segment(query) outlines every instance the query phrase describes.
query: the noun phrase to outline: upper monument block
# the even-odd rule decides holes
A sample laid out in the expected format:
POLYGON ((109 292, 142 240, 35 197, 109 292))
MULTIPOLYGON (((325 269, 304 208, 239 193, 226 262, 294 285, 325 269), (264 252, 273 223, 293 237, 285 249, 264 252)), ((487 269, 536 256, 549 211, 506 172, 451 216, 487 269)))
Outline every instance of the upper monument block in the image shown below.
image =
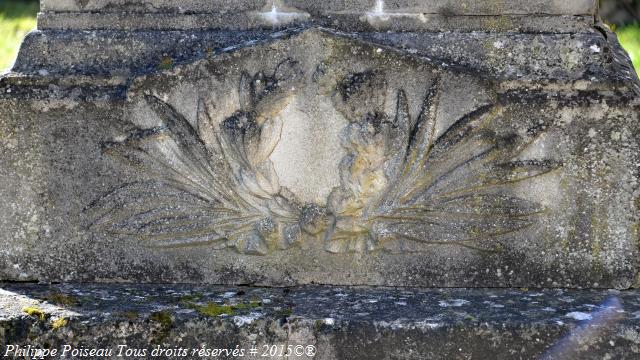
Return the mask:
POLYGON ((448 30, 516 30, 550 32, 574 31, 579 24, 592 22, 597 10, 597 0, 575 0, 571 1, 551 0, 471 0, 467 1, 447 0, 396 0, 334 0, 324 1, 302 0, 191 0, 182 1, 158 0, 143 1, 133 0, 41 0, 40 29, 102 29, 121 30, 144 29, 180 30, 195 29, 225 29, 234 30, 283 27, 305 23, 313 23, 352 31, 373 29, 379 30, 435 31, 448 30))
POLYGON ((26 37, 14 66, 0 81, 0 280, 52 282, 142 282, 289 286, 309 284, 407 287, 618 288, 639 286, 640 185, 637 168, 640 158, 640 84, 629 60, 611 31, 600 24, 595 0, 43 0, 38 29, 26 37))
MULTIPOLYGON (((42 11, 113 12, 119 12, 125 10, 130 10, 138 12, 196 12, 225 12, 254 10, 270 4, 295 7, 316 13, 339 13, 350 12, 357 13, 374 9, 380 1, 372 0, 333 0, 323 1, 301 0, 282 0, 278 1, 260 0, 186 0, 177 2, 172 0, 153 0, 149 1, 129 0, 42 0, 42 11)), ((553 0, 514 0, 506 2, 502 0, 473 0, 469 1, 447 0, 397 0, 389 2, 385 5, 390 12, 399 12, 456 15, 492 15, 517 14, 585 15, 593 14, 596 9, 596 0, 575 0, 571 1, 553 0)))

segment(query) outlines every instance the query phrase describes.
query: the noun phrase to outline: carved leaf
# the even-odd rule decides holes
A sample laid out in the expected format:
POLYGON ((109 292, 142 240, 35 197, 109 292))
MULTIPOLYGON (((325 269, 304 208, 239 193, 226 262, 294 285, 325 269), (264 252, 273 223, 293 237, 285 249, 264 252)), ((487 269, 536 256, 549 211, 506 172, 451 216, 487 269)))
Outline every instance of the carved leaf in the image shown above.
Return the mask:
MULTIPOLYGON (((423 251, 434 245, 446 245, 459 246, 480 251, 500 251, 499 243, 489 240, 519 232, 533 225, 546 210, 539 205, 514 195, 511 190, 514 183, 530 180, 558 169, 562 165, 550 160, 514 161, 529 140, 514 135, 503 139, 491 130, 489 124, 503 112, 502 107, 493 104, 482 106, 459 119, 438 138, 434 138, 439 99, 439 82, 435 81, 428 91, 419 117, 413 124, 410 118, 408 102, 403 90, 398 91, 396 112, 391 132, 384 129, 386 122, 382 120, 378 134, 385 134, 386 140, 378 140, 378 147, 386 150, 380 161, 368 161, 361 167, 354 166, 354 160, 371 156, 367 146, 373 137, 360 138, 351 135, 345 147, 351 150, 341 168, 349 176, 342 176, 342 186, 335 190, 328 206, 335 219, 326 235, 327 251, 338 252, 383 249, 396 252, 423 251), (375 197, 365 191, 359 182, 362 177, 370 177, 383 168, 386 174, 385 187, 375 197), (357 205, 357 211, 349 211, 348 204, 357 205)), ((371 121, 365 116, 361 119, 352 119, 351 129, 365 126, 371 121)))
POLYGON ((92 220, 89 226, 96 230, 146 241, 150 246, 167 248, 176 247, 207 245, 217 249, 232 247, 243 253, 264 255, 271 249, 285 249, 300 242, 299 209, 294 199, 282 196, 277 176, 269 158, 280 138, 282 123, 280 119, 271 119, 255 109, 269 110, 263 103, 282 104, 277 100, 288 96, 280 90, 279 80, 275 76, 267 77, 260 73, 253 77, 243 73, 240 82, 240 103, 243 108, 218 125, 213 123, 209 111, 213 106, 200 99, 198 103, 197 122, 195 126, 168 104, 153 96, 146 97, 146 101, 164 125, 155 128, 136 130, 123 141, 104 144, 104 153, 145 174, 150 180, 126 184, 101 197, 88 206, 86 210, 92 220))

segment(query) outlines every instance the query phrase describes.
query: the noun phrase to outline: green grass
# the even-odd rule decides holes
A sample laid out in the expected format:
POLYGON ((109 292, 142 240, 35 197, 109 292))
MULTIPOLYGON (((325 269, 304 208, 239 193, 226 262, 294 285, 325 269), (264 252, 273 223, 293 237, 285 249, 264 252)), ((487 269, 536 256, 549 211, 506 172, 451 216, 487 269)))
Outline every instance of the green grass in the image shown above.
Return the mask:
POLYGON ((640 74, 640 23, 624 27, 616 30, 617 35, 622 46, 626 49, 630 56, 633 62, 636 72, 640 74))
POLYGON ((38 1, 0 0, 0 73, 8 68, 13 64, 22 40, 28 32, 35 28, 36 24, 36 15, 39 9, 38 1))

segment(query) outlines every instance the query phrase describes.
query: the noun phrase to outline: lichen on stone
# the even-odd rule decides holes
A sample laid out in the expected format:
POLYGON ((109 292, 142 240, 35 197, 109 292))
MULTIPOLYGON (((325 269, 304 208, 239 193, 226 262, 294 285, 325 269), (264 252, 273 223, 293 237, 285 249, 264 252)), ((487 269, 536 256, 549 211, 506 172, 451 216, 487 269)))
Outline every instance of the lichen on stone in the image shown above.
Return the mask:
POLYGON ((23 308, 23 312, 24 312, 30 316, 38 317, 41 321, 44 321, 46 316, 45 312, 38 307, 36 306, 30 306, 23 308))
POLYGON ((53 320, 51 323, 51 327, 53 330, 57 330, 64 327, 68 324, 68 320, 64 318, 60 318, 53 320))

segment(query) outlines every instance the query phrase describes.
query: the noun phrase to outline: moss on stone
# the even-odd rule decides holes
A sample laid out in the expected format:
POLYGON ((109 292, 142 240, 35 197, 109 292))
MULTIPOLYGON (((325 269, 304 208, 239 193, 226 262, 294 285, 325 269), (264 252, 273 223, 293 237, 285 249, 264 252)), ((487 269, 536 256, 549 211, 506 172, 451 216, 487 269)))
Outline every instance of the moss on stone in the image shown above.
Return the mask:
POLYGON ((56 305, 69 307, 70 306, 76 306, 79 302, 74 298, 68 295, 61 293, 49 293, 45 298, 45 300, 56 305))
POLYGON ((181 302, 186 303, 196 301, 202 299, 204 295, 201 293, 192 293, 194 294, 190 294, 182 296, 180 299, 181 302))
POLYGON ((169 332, 173 326, 173 320, 171 314, 165 311, 160 311, 152 313, 149 317, 149 320, 159 323, 161 327, 152 339, 152 343, 160 343, 169 336, 169 332))
POLYGON ((201 314, 206 316, 215 317, 222 315, 234 315, 235 311, 234 306, 228 305, 222 305, 211 302, 204 305, 198 305, 194 304, 193 309, 197 311, 201 314))
POLYGON ((172 317, 171 316, 168 312, 164 311, 158 311, 160 312, 155 312, 150 315, 149 319, 156 322, 160 323, 163 327, 171 327, 173 323, 172 317))
POLYGON ((252 299, 250 302, 246 303, 240 303, 236 305, 235 304, 235 308, 239 310, 246 309, 252 309, 263 306, 262 305, 262 304, 259 300, 255 299, 252 299))
POLYGON ((131 321, 135 320, 139 318, 139 313, 134 311, 127 311, 125 312, 121 312, 116 314, 117 316, 125 318, 130 321, 131 321))
POLYGON ((464 320, 472 321, 476 321, 477 319, 477 318, 470 314, 465 314, 464 316, 464 320))
POLYGON ((213 302, 209 302, 203 305, 187 301, 185 304, 188 307, 195 310, 201 314, 206 316, 213 317, 217 317, 221 315, 235 315, 237 311, 247 310, 256 308, 262 306, 261 302, 257 300, 253 300, 249 302, 244 302, 236 304, 220 304, 213 302))
POLYGON ((161 70, 168 70, 172 68, 173 68, 174 62, 172 58, 168 56, 164 56, 160 61, 158 68, 161 70))

